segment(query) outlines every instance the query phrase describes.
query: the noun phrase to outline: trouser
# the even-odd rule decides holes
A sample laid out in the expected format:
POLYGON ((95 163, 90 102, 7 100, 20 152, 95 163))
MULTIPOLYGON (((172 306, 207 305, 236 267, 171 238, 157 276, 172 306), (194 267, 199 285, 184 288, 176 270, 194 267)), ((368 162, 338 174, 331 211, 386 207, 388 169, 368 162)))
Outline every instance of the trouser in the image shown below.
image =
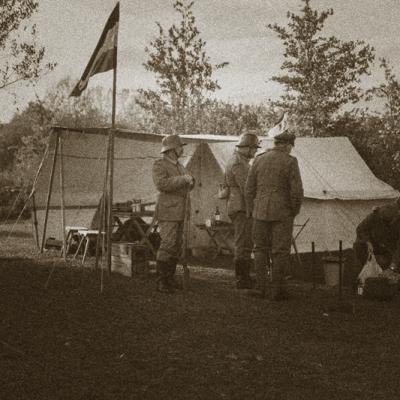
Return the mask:
POLYGON ((183 233, 184 221, 160 221, 158 224, 161 241, 156 257, 157 261, 167 262, 175 261, 179 259, 181 255, 182 250, 183 238, 183 233))
POLYGON ((252 219, 247 217, 245 212, 239 211, 234 214, 229 216, 233 224, 234 228, 234 256, 235 260, 250 260, 253 246, 252 235, 252 219))
POLYGON ((234 264, 237 288, 250 288, 252 287, 250 275, 250 271, 252 263, 251 254, 253 245, 252 236, 252 219, 247 217, 245 211, 240 211, 230 215, 230 218, 234 227, 234 264))
POLYGON ((292 240, 293 222, 292 217, 281 221, 271 221, 253 220, 253 234, 254 248, 255 264, 257 283, 257 288, 265 292, 266 280, 266 270, 268 253, 270 252, 272 260, 272 267, 271 271, 273 287, 279 290, 283 290, 285 283, 285 271, 290 262, 290 252, 292 240))

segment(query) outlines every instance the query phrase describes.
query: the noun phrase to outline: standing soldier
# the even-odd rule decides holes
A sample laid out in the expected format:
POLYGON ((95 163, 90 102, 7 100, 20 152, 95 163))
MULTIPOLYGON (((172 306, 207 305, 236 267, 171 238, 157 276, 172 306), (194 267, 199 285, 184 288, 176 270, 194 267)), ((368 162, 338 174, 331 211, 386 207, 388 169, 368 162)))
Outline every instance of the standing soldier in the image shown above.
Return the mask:
POLYGON ((250 289, 253 285, 250 277, 251 255, 253 245, 251 237, 252 225, 252 219, 246 215, 245 194, 245 185, 249 169, 250 169, 249 162, 254 157, 259 145, 258 137, 254 131, 249 131, 241 135, 233 155, 228 162, 225 172, 225 182, 229 189, 229 195, 227 203, 227 212, 234 226, 234 262, 236 281, 236 287, 239 289, 250 289))
POLYGON ((188 212, 189 202, 189 192, 194 188, 194 179, 179 162, 178 160, 183 154, 183 147, 185 144, 178 135, 168 135, 163 138, 161 152, 164 156, 153 163, 153 181, 159 193, 156 211, 156 215, 160 232, 161 242, 156 256, 157 264, 157 269, 160 275, 157 289, 162 292, 171 293, 179 286, 175 280, 174 276, 178 260, 181 254, 183 239, 184 220, 188 212))
POLYGON ((268 250, 271 250, 272 260, 272 285, 273 289, 272 298, 276 300, 286 300, 289 296, 286 290, 284 272, 289 263, 294 218, 299 213, 303 196, 303 188, 297 159, 289 155, 295 143, 295 134, 284 132, 274 137, 274 148, 258 156, 250 169, 246 184, 246 200, 248 216, 253 216, 253 235, 256 273, 257 281, 257 290, 252 293, 265 298, 266 286, 266 270, 268 250))

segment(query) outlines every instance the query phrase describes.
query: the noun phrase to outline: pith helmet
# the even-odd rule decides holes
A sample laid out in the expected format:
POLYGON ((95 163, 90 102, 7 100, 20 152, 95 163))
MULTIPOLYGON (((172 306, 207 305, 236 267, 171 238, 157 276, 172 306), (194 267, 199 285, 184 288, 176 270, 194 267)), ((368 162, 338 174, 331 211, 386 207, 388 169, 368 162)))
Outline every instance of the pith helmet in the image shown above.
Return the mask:
POLYGON ((250 132, 246 132, 241 135, 237 144, 235 145, 238 147, 255 147, 259 148, 259 140, 256 134, 257 133, 250 132))
POLYGON ((282 133, 277 135, 274 137, 274 141, 275 143, 290 144, 293 146, 294 146, 296 136, 292 133, 286 131, 282 133))
POLYGON ((160 152, 163 153, 169 150, 175 149, 182 146, 186 145, 186 143, 182 142, 182 141, 179 135, 173 134, 172 135, 168 135, 163 138, 161 144, 162 142, 162 147, 160 152))

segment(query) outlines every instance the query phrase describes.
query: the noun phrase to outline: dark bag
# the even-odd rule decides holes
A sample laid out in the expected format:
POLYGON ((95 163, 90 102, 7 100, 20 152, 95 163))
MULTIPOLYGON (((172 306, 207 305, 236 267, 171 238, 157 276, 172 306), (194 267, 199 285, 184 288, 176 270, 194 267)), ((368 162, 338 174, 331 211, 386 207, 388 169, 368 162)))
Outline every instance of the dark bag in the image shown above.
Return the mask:
POLYGON ((384 277, 370 277, 365 280, 365 284, 363 292, 363 296, 369 299, 385 301, 391 300, 394 296, 397 290, 397 285, 389 280, 388 278, 384 277))
POLYGON ((220 199, 224 200, 229 198, 230 194, 230 189, 226 181, 226 176, 224 173, 224 182, 220 184, 219 185, 217 196, 219 200, 220 199))

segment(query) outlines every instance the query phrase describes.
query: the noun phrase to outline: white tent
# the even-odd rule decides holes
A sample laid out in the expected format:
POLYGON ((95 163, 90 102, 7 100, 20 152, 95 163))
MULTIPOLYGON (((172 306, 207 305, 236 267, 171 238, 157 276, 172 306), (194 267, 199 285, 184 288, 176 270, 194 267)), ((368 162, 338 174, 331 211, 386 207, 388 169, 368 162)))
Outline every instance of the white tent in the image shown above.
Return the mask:
MULTIPOLYGON (((355 228, 360 221, 373 207, 395 199, 400 195, 397 191, 374 176, 346 137, 326 138, 298 138, 292 153, 298 159, 305 190, 305 197, 301 211, 295 224, 301 224, 310 219, 297 240, 299 252, 308 252, 311 248, 311 242, 315 242, 316 251, 337 250, 341 239, 345 248, 350 248, 355 238, 355 228)), ((39 241, 42 237, 46 205, 49 198, 49 213, 46 236, 62 239, 61 218, 61 195, 63 187, 66 225, 89 226, 102 194, 107 138, 107 129, 74 130, 63 128, 56 128, 51 137, 49 151, 45 158, 35 186, 35 206, 39 241), (53 163, 54 167, 52 190, 48 191, 53 163), (57 137, 61 137, 62 146, 55 146, 57 137), (61 183, 61 169, 63 173, 63 186, 61 183)), ((189 246, 193 248, 210 246, 210 239, 205 232, 195 226, 202 223, 213 214, 217 205, 221 211, 223 219, 228 220, 225 201, 217 198, 218 184, 222 182, 225 165, 235 148, 236 136, 188 135, 184 139, 189 143, 185 150, 184 163, 196 179, 196 186, 192 194, 191 228, 189 246)), ((162 136, 118 130, 115 137, 114 202, 123 202, 134 199, 155 200, 156 194, 151 175, 151 166, 158 156, 162 136)), ((272 147, 273 140, 264 137, 262 144, 263 150, 272 147)))

